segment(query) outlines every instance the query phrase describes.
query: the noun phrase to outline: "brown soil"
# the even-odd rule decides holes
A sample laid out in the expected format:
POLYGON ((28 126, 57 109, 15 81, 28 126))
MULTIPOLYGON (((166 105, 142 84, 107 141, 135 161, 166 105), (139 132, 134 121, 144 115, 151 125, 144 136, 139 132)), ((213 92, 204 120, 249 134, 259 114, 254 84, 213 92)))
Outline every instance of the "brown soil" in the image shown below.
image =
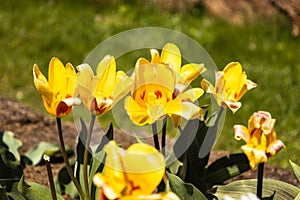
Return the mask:
MULTIPOLYGON (((24 143, 19 152, 23 154, 30 148, 42 141, 46 141, 54 144, 58 144, 58 138, 56 128, 56 124, 54 120, 35 112, 24 104, 15 100, 4 98, 0 98, 0 130, 11 131, 15 133, 15 137, 19 139, 24 143)), ((299 186, 297 180, 292 171, 283 169, 277 166, 273 166, 267 164, 265 168, 265 177, 268 178, 275 179, 287 182, 297 186, 299 186)), ((25 178, 28 181, 36 182, 44 185, 49 186, 45 165, 36 166, 26 165, 24 170, 25 178)), ((71 122, 63 122, 63 128, 65 143, 74 149, 76 145, 77 132, 74 126, 71 122)), ((126 138, 125 134, 118 134, 116 140, 126 146, 133 142, 132 139, 126 138)), ((256 178, 256 171, 248 171, 233 180, 241 179, 256 178)), ((211 161, 230 153, 226 151, 213 151, 211 155, 211 161)), ((61 163, 52 163, 52 168, 54 176, 56 175, 63 164, 61 163)), ((65 196, 67 200, 69 198, 65 196)))

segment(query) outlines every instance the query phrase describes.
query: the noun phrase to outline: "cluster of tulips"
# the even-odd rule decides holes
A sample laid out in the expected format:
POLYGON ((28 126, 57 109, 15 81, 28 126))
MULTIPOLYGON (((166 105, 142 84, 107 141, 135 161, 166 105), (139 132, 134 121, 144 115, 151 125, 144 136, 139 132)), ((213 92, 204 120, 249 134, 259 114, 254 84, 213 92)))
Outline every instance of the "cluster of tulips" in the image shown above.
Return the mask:
MULTIPOLYGON (((124 97, 124 107, 129 117, 134 124, 140 126, 150 125, 155 126, 156 122, 168 118, 172 121, 172 125, 177 128, 181 126, 182 120, 203 120, 203 109, 196 103, 203 94, 210 93, 222 109, 228 108, 234 113, 243 105, 239 101, 248 90, 256 87, 255 83, 248 79, 239 62, 231 62, 221 71, 215 72, 215 83, 213 84, 204 79, 199 83, 199 87, 191 88, 190 84, 206 70, 205 64, 193 63, 182 65, 182 60, 179 48, 174 43, 166 43, 161 52, 155 49, 150 49, 151 61, 144 58, 138 58, 132 74, 127 74, 123 71, 117 71, 117 65, 114 57, 110 55, 105 56, 98 65, 95 74, 90 66, 84 63, 74 68, 71 63, 65 65, 56 57, 52 58, 49 64, 48 81, 35 63, 33 67, 34 84, 41 96, 46 110, 57 119, 62 152, 64 151, 63 135, 61 130, 60 119, 68 115, 73 107, 82 103, 86 109, 90 111, 92 117, 91 124, 93 124, 95 118, 111 110, 124 97)), ((158 192, 157 188, 162 182, 166 182, 165 174, 168 169, 163 152, 164 144, 160 145, 157 134, 154 134, 154 145, 139 143, 133 144, 125 151, 113 140, 107 143, 103 149, 106 154, 105 165, 102 171, 93 175, 93 182, 100 190, 100 199, 179 199, 175 192, 170 189, 163 192, 158 192)), ((242 148, 249 161, 251 168, 256 169, 259 164, 266 162, 268 158, 274 155, 285 146, 283 142, 276 138, 274 127, 275 121, 267 111, 258 111, 251 116, 248 123, 248 127, 241 125, 235 125, 234 130, 236 139, 243 139, 246 143, 242 148)), ((88 152, 91 132, 89 132, 86 140, 84 158, 85 171, 84 175, 85 189, 81 188, 70 167, 68 172, 82 199, 90 199, 88 181, 88 152)), ((64 156, 68 168, 68 157, 64 156)))

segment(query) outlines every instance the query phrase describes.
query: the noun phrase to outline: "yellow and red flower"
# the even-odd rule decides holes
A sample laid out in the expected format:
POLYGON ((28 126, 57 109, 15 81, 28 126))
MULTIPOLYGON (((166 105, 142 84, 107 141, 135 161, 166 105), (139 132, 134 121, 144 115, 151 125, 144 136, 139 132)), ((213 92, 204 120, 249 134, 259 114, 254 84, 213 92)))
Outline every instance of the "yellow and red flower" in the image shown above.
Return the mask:
POLYGON ((186 89, 194 79, 206 70, 203 64, 188 64, 181 67, 181 57, 180 52, 177 46, 171 43, 167 43, 163 49, 160 57, 157 50, 152 49, 151 52, 152 58, 151 63, 144 58, 138 59, 133 76, 133 80, 134 82, 130 97, 126 98, 125 103, 125 108, 132 121, 136 124, 140 126, 153 123, 158 120, 163 118, 168 115, 170 116, 175 127, 179 127, 182 117, 188 119, 201 118, 201 109, 193 103, 205 92, 200 88, 186 89))
POLYGON ((243 139, 247 144, 241 147, 248 158, 252 169, 255 169, 258 165, 260 163, 266 162, 269 157, 273 156, 285 146, 282 141, 276 138, 276 133, 274 129, 275 119, 272 119, 270 113, 263 111, 258 111, 253 114, 250 118, 248 122, 248 128, 242 125, 234 125, 235 138, 238 140, 243 139))
POLYGON ((74 105, 79 105, 81 101, 77 98, 73 98, 74 80, 75 82, 76 73, 71 63, 67 63, 65 68, 63 64, 57 57, 53 57, 49 63, 48 74, 48 82, 45 77, 41 72, 37 64, 34 64, 33 68, 34 84, 37 89, 41 95, 43 100, 44 106, 48 113, 58 118, 64 117, 64 116, 68 115, 74 105))
POLYGON ((216 77, 215 84, 215 88, 208 80, 204 79, 200 82, 202 87, 207 93, 211 93, 214 97, 219 105, 223 107, 227 107, 234 113, 243 105, 239 101, 246 92, 251 89, 256 87, 255 83, 248 79, 246 73, 242 69, 242 65, 238 62, 231 62, 225 67, 223 71, 216 72, 215 77, 216 77))
POLYGON ((123 71, 116 71, 116 65, 115 60, 113 56, 107 55, 100 62, 97 67, 96 75, 94 75, 93 71, 88 64, 82 64, 77 67, 79 71, 75 82, 76 88, 76 95, 79 95, 85 107, 89 109, 93 114, 99 115, 103 114, 109 110, 123 97, 128 93, 130 88, 132 84, 131 78, 126 75, 123 71))
MULTIPOLYGON (((156 198, 150 198, 164 176, 165 172, 165 160, 163 155, 152 146, 144 143, 139 143, 131 145, 126 151, 118 147, 115 141, 110 141, 104 148, 106 156, 105 166, 102 173, 98 173, 94 176, 93 183, 101 189, 101 195, 108 199, 158 199, 156 198)), ((161 195, 159 199, 163 199, 163 195, 161 195)), ((159 194, 152 196, 155 197, 159 194)))

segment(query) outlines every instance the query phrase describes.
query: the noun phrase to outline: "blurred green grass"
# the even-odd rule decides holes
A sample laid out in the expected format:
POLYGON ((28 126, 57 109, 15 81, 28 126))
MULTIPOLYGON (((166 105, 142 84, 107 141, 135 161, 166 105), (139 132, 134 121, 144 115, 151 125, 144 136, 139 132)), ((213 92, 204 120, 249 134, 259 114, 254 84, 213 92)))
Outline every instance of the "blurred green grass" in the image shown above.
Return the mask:
POLYGON ((114 34, 133 28, 150 26, 168 28, 184 33, 199 42, 209 53, 221 70, 228 62, 237 61, 241 62, 250 79, 258 84, 257 88, 247 93, 242 99, 243 107, 234 115, 228 111, 222 134, 215 148, 236 152, 240 151, 239 147, 245 143, 241 141, 235 141, 233 137, 233 124, 246 124, 249 117, 254 111, 263 110, 271 112, 272 116, 277 119, 276 126, 278 137, 283 140, 287 148, 274 157, 270 159, 270 163, 276 164, 285 168, 289 167, 288 158, 300 164, 300 145, 299 129, 300 119, 300 102, 299 98, 300 82, 300 43, 299 38, 291 38, 290 33, 290 24, 286 19, 279 17, 272 20, 262 19, 254 23, 248 23, 243 26, 234 26, 222 20, 213 17, 200 8, 196 8, 181 12, 176 12, 159 8, 152 4, 147 4, 143 1, 112 1, 102 1, 96 2, 92 0, 66 0, 62 1, 48 0, 40 0, 22 1, 13 0, 9 1, 1 1, 0 14, 0 56, 1 60, 0 67, 0 96, 15 98, 27 104, 39 112, 46 114, 39 95, 33 86, 32 67, 35 62, 39 65, 43 73, 47 74, 48 63, 53 56, 59 57, 64 63, 71 62, 75 66, 81 63, 90 51, 97 45, 114 34))

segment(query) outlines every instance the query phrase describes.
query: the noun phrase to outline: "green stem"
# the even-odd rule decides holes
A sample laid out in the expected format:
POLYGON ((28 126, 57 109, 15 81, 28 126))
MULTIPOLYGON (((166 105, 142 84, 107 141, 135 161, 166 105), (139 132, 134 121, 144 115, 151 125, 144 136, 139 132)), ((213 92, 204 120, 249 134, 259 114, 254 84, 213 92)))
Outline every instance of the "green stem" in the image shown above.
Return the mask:
POLYGON ((83 172, 84 184, 86 195, 86 200, 90 200, 89 190, 88 179, 88 171, 87 167, 88 163, 88 153, 89 148, 94 125, 96 116, 95 114, 92 114, 92 116, 89 128, 87 135, 86 141, 85 144, 84 159, 83 168, 83 172))
POLYGON ((52 200, 57 200, 56 192, 55 190, 53 178, 50 162, 50 157, 45 154, 43 157, 43 159, 44 159, 47 171, 47 173, 49 181, 50 187, 52 198, 52 200))
POLYGON ((157 150, 160 151, 160 148, 158 134, 157 129, 156 122, 152 124, 153 140, 154 138, 154 145, 157 150))
POLYGON ((257 197, 260 199, 262 199, 262 195, 263 181, 264 165, 264 163, 260 163, 258 166, 258 170, 257 183, 257 197))
POLYGON ((66 153, 64 141, 62 133, 61 118, 56 118, 57 125, 58 129, 58 133, 59 137, 60 145, 61 152, 66 166, 67 171, 76 188, 79 193, 79 194, 82 199, 86 199, 83 197, 85 196, 80 185, 78 181, 74 176, 73 171, 70 165, 68 157, 66 153))
POLYGON ((167 118, 164 118, 163 121, 162 136, 162 154, 165 155, 165 151, 166 137, 167 123, 167 118))

